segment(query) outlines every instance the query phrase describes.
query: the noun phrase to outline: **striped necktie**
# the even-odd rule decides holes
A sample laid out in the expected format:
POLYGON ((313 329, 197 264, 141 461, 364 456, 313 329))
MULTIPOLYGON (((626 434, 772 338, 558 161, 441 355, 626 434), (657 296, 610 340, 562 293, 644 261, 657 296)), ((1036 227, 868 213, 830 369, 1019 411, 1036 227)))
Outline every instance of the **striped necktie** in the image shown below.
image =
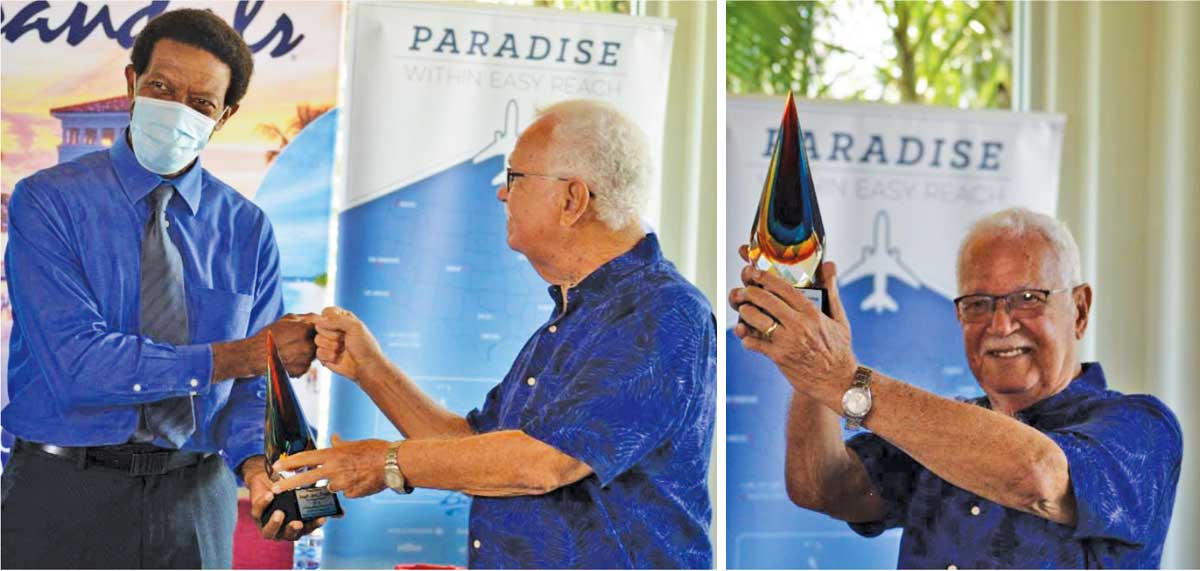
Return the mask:
MULTIPOLYGON (((143 233, 141 256, 140 308, 141 322, 140 333, 154 341, 180 345, 189 343, 188 315, 181 254, 166 230, 170 224, 167 218, 166 208, 175 190, 170 184, 163 184, 153 191, 150 199, 151 217, 143 233)), ((195 422, 192 397, 170 398, 142 406, 142 421, 147 432, 141 436, 158 436, 170 442, 176 447, 181 447, 195 430, 195 422)))

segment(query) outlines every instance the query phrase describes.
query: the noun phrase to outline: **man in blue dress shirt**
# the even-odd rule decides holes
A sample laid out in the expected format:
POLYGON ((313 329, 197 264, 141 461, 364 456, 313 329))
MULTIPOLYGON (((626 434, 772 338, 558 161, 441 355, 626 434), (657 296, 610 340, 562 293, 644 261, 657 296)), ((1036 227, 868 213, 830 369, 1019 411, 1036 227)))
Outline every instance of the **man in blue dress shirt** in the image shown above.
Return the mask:
MULTIPOLYGON (((272 498, 263 455, 265 330, 271 330, 297 373, 307 369, 315 353, 312 324, 292 316, 283 317, 278 252, 270 223, 260 209, 201 167, 197 154, 236 111, 252 74, 251 52, 234 29, 207 10, 177 10, 155 17, 137 38, 125 74, 132 103, 130 127, 110 147, 39 172, 17 183, 9 208, 10 239, 5 259, 14 315, 9 366, 10 402, 3 411, 3 426, 18 438, 3 477, 3 568, 187 568, 232 566, 232 538, 236 517, 235 472, 248 485, 256 513, 272 498)), ((290 540, 307 531, 297 522, 282 527, 282 512, 262 528, 264 536, 290 540)))
POLYGON ((505 377, 465 419, 436 404, 385 356, 363 324, 343 309, 329 308, 317 323, 318 358, 335 371, 356 381, 408 439, 396 443, 374 440, 335 444, 329 449, 298 454, 276 464, 282 469, 322 466, 278 483, 277 491, 329 477, 331 488, 355 497, 380 492, 386 486, 403 493, 413 486, 457 490, 473 495, 468 542, 469 564, 476 568, 710 568, 712 561, 709 531, 711 509, 706 481, 715 411, 715 323, 708 301, 664 259, 655 235, 644 233, 637 214, 649 185, 650 155, 644 136, 633 122, 606 104, 574 100, 550 107, 522 134, 511 156, 507 184, 497 192, 508 213, 508 245, 523 254, 547 283, 556 307, 523 348, 505 377))
POLYGON ((903 568, 1157 568, 1170 521, 1182 455, 1182 431, 1171 410, 1151 395, 1125 395, 1108 389, 1099 363, 1080 363, 1077 345, 1087 328, 1093 290, 1082 279, 1077 245, 1064 224, 1050 217, 1014 208, 984 218, 974 225, 961 246, 958 262, 959 297, 955 302, 970 367, 986 396, 965 402, 940 397, 859 365, 851 351, 849 327, 837 296, 835 266, 827 262, 821 270, 833 300, 833 319, 823 316, 779 279, 746 267, 741 276, 747 287, 733 290, 729 299, 744 321, 735 331, 746 347, 771 357, 795 388, 787 428, 786 478, 790 497, 797 504, 848 522, 855 532, 870 537, 897 526, 903 529, 898 565, 903 568), (843 443, 838 417, 871 430, 843 443))

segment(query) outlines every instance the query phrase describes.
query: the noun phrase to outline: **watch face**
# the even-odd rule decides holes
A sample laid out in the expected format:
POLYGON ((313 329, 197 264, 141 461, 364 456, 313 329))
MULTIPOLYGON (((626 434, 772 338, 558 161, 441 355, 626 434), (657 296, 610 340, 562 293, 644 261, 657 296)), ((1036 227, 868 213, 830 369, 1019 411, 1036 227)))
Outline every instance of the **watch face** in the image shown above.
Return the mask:
POLYGON ((870 409, 871 405, 871 398, 870 394, 865 388, 859 387, 852 387, 845 392, 842 399, 842 404, 844 413, 849 416, 860 417, 865 416, 870 409))

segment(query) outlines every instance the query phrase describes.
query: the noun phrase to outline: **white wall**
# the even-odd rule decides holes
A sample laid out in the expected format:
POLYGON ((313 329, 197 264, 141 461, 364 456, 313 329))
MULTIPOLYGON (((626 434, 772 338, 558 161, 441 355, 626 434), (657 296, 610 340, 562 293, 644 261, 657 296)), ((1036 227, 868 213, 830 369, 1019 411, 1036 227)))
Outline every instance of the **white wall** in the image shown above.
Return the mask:
POLYGON ((1200 547, 1194 543, 1200 528, 1200 467, 1196 446, 1200 441, 1200 391, 1193 377, 1200 368, 1200 305, 1194 292, 1200 280, 1200 57, 1200 3, 1045 3, 1035 2, 1022 7, 1029 10, 1029 99, 1031 109, 1065 113, 1068 117, 1065 135, 1059 215, 1073 230, 1082 251, 1084 275, 1097 292, 1083 358, 1103 362, 1111 388, 1126 392, 1155 394, 1177 414, 1184 430, 1184 461, 1171 529, 1162 564, 1166 568, 1200 568, 1200 547))

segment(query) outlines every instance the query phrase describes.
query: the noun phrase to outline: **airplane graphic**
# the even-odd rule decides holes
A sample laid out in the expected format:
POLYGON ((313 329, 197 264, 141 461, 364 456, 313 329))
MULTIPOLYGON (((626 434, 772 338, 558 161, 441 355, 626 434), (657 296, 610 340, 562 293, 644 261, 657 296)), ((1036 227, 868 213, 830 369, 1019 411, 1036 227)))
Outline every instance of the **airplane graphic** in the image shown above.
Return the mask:
POLYGON ((899 308, 897 303, 887 292, 887 278, 894 277, 914 288, 918 289, 922 287, 922 280, 902 262, 900 250, 891 246, 890 221, 886 211, 881 210, 876 214, 873 232, 873 244, 862 247, 862 257, 840 276, 840 283, 846 284, 867 276, 873 277, 873 292, 862 301, 860 308, 864 311, 873 310, 879 315, 885 311, 896 312, 899 308))
MULTIPOLYGON (((508 101, 505 106, 504 121, 503 129, 493 131, 493 139, 471 159, 475 165, 498 155, 504 155, 505 163, 515 147, 519 132, 519 107, 517 101, 513 99, 508 101)), ((505 171, 503 166, 491 181, 495 186, 499 186, 505 182, 505 171)))

